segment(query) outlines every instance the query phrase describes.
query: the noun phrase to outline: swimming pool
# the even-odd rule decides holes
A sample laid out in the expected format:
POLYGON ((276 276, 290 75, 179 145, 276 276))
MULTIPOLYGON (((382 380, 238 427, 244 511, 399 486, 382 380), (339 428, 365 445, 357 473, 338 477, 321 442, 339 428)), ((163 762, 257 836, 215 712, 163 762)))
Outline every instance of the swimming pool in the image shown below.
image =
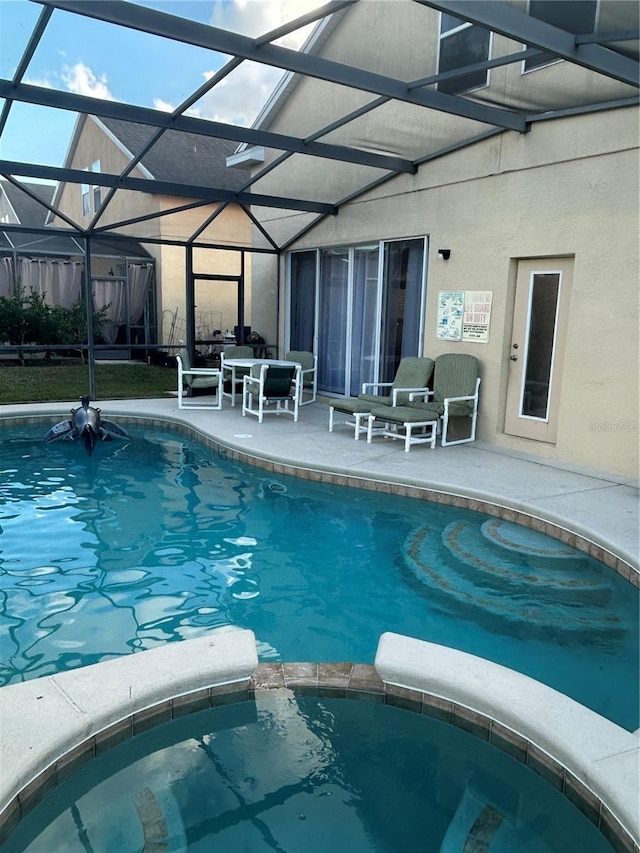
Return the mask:
POLYGON ((256 632, 261 660, 372 661, 381 632, 393 631, 475 653, 543 681, 632 731, 638 727, 638 590, 606 567, 552 539, 488 516, 420 501, 277 476, 221 458, 196 441, 162 430, 131 426, 132 442, 102 444, 90 458, 76 445, 43 445, 41 425, 8 430, 0 448, 0 588, 2 596, 2 647, 0 676, 4 684, 77 667, 205 633, 232 623, 256 632))
POLYGON ((459 728, 419 714, 371 702, 296 696, 286 691, 272 691, 251 701, 215 708, 164 724, 102 754, 56 788, 9 837, 3 853, 48 853, 52 851, 118 853, 131 850, 202 851, 274 851, 394 853, 418 850, 428 853, 454 853, 489 850, 493 853, 604 853, 611 850, 603 835, 566 797, 523 764, 459 728))

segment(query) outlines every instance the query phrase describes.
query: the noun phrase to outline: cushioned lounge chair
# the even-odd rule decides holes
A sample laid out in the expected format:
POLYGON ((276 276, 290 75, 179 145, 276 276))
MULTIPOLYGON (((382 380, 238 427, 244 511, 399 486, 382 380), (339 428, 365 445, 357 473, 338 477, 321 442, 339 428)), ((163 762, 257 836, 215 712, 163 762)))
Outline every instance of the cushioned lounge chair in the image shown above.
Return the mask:
POLYGON ((181 349, 176 356, 178 371, 178 409, 211 409, 220 410, 222 406, 221 370, 217 368, 192 368, 187 349, 181 349), (216 389, 216 401, 214 405, 209 401, 199 400, 190 396, 195 389, 216 389))
POLYGON ((377 383, 363 383, 361 394, 355 398, 333 399, 330 404, 329 431, 332 432, 334 427, 334 412, 337 411, 351 416, 354 420, 344 422, 354 428, 355 439, 358 440, 361 433, 367 433, 369 441, 373 430, 372 426, 369 422, 369 416, 374 406, 380 407, 409 404, 411 393, 426 392, 434 367, 434 360, 426 357, 405 357, 400 362, 393 382, 377 383))
POLYGON ((411 394, 411 399, 407 405, 393 406, 374 406, 367 422, 367 441, 371 441, 372 435, 377 432, 389 437, 403 439, 407 453, 412 444, 427 443, 433 448, 436 441, 436 433, 440 431, 442 447, 475 441, 480 380, 478 359, 471 355, 454 353, 440 355, 435 359, 433 391, 426 394, 411 394), (463 438, 450 437, 451 418, 458 420, 470 419, 468 434, 463 438), (384 427, 375 428, 376 421, 384 427))
POLYGON ((298 418, 300 371, 299 367, 290 367, 263 363, 252 366, 249 374, 243 378, 243 399, 242 412, 243 416, 250 414, 257 416, 261 424, 264 414, 290 414, 297 423, 298 418))
POLYGON ((317 356, 311 352, 303 351, 288 351, 285 356, 285 360, 299 363, 301 366, 301 378, 299 406, 307 405, 316 401, 317 395, 317 356), (306 394, 309 399, 304 399, 306 394))

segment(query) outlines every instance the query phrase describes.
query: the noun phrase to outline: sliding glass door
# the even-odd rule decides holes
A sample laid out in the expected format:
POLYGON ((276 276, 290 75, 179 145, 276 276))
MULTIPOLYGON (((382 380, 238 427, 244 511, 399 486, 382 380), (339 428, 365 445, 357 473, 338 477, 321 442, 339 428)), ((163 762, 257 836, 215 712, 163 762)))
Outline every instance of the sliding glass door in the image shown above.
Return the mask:
POLYGON ((402 356, 421 354, 425 276, 426 238, 415 239, 292 253, 289 268, 289 340, 291 349, 313 349, 318 357, 318 388, 326 393, 342 395, 358 395, 364 382, 391 381, 402 356), (317 329, 312 346, 308 346, 310 328, 317 329))
POLYGON ((318 307, 318 388, 329 392, 342 393, 346 383, 345 373, 346 369, 349 293, 349 251, 345 249, 321 251, 320 274, 320 295, 318 307))

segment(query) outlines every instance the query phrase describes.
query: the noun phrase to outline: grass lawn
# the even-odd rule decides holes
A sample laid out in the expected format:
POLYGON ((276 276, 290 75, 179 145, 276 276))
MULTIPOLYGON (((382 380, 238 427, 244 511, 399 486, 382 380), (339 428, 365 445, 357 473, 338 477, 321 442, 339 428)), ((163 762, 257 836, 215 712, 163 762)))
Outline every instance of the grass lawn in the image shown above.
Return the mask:
MULTIPOLYGON (((0 404, 15 403, 76 401, 89 390, 88 365, 73 363, 60 366, 0 366, 0 404)), ((95 370, 96 396, 98 400, 165 397, 168 391, 176 391, 177 369, 143 364, 97 364, 95 370)))

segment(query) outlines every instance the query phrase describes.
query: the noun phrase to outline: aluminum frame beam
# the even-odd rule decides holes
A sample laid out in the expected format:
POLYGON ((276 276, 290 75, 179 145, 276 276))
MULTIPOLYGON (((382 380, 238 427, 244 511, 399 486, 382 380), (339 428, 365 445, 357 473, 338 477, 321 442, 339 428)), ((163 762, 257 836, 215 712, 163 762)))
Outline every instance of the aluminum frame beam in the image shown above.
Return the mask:
MULTIPOLYGON (((332 214, 337 211, 334 204, 243 192, 234 192, 230 190, 139 178, 124 177, 105 173, 91 172, 91 184, 147 193, 157 193, 171 196, 188 197, 214 202, 227 202, 279 208, 299 211, 332 214)), ((5 174, 81 184, 86 182, 87 172, 83 170, 54 167, 10 161, 0 160, 0 174, 5 174)))
POLYGON ((412 161, 404 158, 372 153, 349 147, 319 142, 308 142, 292 136, 216 122, 183 115, 174 115, 163 111, 26 84, 16 84, 0 78, 0 97, 51 108, 90 114, 99 117, 113 118, 170 130, 182 131, 214 138, 230 140, 360 165, 392 171, 412 174, 416 171, 412 161))
POLYGON ((242 58, 327 81, 455 115, 521 132, 528 131, 522 116, 509 110, 488 106, 439 92, 419 89, 410 91, 404 81, 350 66, 312 54, 300 52, 272 44, 265 44, 245 36, 117 0, 33 0, 43 5, 130 28, 225 54, 242 58))

